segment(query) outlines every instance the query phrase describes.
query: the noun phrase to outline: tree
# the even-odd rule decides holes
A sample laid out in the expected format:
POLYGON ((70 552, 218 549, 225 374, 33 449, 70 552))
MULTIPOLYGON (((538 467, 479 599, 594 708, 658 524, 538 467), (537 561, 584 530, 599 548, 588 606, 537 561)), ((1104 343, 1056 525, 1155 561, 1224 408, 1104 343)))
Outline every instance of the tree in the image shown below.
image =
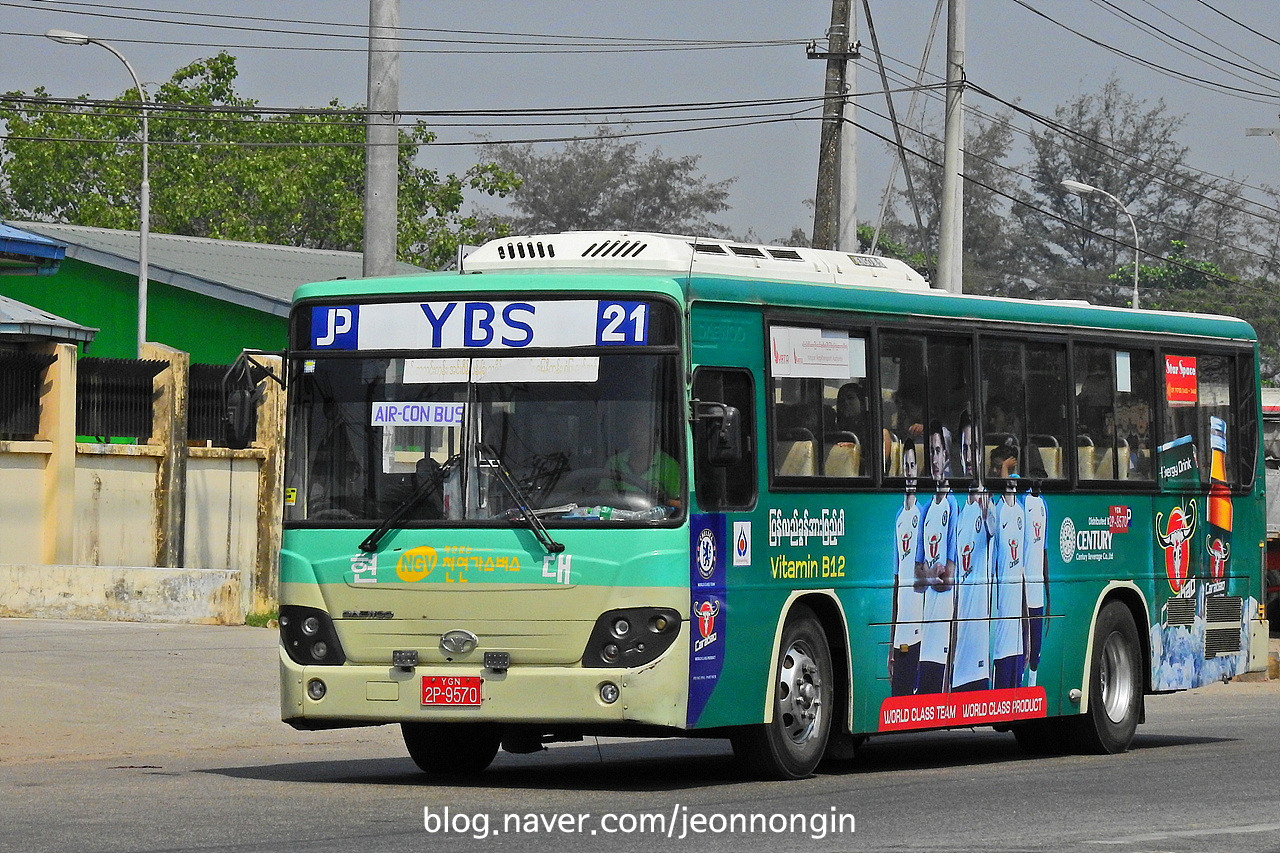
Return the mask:
MULTIPOLYGON (((988 122, 970 121, 966 131, 964 158, 965 183, 963 213, 965 291, 985 294, 1007 292, 1018 277, 1014 238, 1010 235, 1007 196, 1014 191, 1013 178, 1001 163, 1009 158, 1013 137, 1007 114, 988 122)), ((919 257, 919 263, 910 260, 915 266, 922 266, 926 256, 930 267, 936 259, 941 221, 942 164, 943 156, 941 133, 932 135, 918 134, 915 156, 909 156, 907 167, 911 172, 914 200, 905 188, 900 190, 891 214, 886 221, 885 234, 899 243, 895 257, 905 257, 909 245, 919 257), (924 227, 924 239, 915 225, 917 214, 924 227), (906 205, 908 213, 899 213, 896 204, 906 205)))
MULTIPOLYGON (((359 252, 363 237, 364 125, 359 115, 332 100, 325 111, 270 114, 235 92, 235 57, 223 52, 180 69, 156 92, 150 118, 151 226, 156 232, 359 252)), ((110 228, 137 229, 140 161, 138 94, 131 88, 106 106, 42 104, 48 93, 40 87, 32 96, 13 91, 0 99, 0 115, 9 129, 0 152, 7 173, 6 206, 9 216, 110 228)), ((415 164, 416 153, 435 138, 422 122, 400 131, 399 258, 434 268, 453 258, 457 243, 479 240, 491 230, 490 222, 460 212, 468 191, 502 196, 516 184, 513 176, 490 164, 477 165, 462 175, 443 175, 415 164)))
MULTIPOLYGON (((1084 278, 1085 286, 1105 285, 1105 272, 1121 264, 1123 255, 1132 251, 1128 220, 1113 202, 1101 196, 1075 197, 1059 185, 1063 179, 1075 179, 1104 190, 1121 200, 1138 222, 1143 246, 1162 246, 1179 239, 1212 262, 1233 266, 1240 259, 1225 247, 1242 233, 1238 182, 1196 174, 1185 165, 1189 149, 1176 140, 1185 117, 1170 114, 1162 100, 1151 106, 1127 93, 1113 77, 1097 92, 1084 95, 1054 109, 1054 127, 1031 134, 1032 159, 1025 170, 1034 180, 1029 206, 1017 206, 1013 212, 1026 236, 1022 263, 1039 279, 1043 296, 1079 296, 1061 282, 1084 278)), ((1126 299, 1122 290, 1084 294, 1101 301, 1119 303, 1126 299)))
MULTIPOLYGON (((1157 264, 1139 264, 1138 281, 1143 309, 1234 315, 1249 320, 1258 336, 1261 352, 1261 373, 1274 380, 1280 370, 1280 302, 1275 287, 1265 282, 1244 282, 1220 269, 1216 264, 1188 257, 1186 243, 1174 239, 1167 255, 1157 264)), ((1119 289, 1130 292, 1133 284, 1133 264, 1118 267, 1108 278, 1119 289)))
POLYGON ((625 141, 614 137, 611 128, 601 126, 592 138, 573 140, 561 147, 542 153, 532 144, 501 144, 490 147, 484 165, 520 176, 521 184, 508 198, 513 214, 503 218, 514 231, 522 233, 555 232, 567 230, 627 230, 676 233, 697 236, 722 236, 728 232, 710 217, 728 209, 727 198, 732 179, 712 182, 698 171, 698 156, 665 157, 659 148, 646 153, 638 141, 625 141))

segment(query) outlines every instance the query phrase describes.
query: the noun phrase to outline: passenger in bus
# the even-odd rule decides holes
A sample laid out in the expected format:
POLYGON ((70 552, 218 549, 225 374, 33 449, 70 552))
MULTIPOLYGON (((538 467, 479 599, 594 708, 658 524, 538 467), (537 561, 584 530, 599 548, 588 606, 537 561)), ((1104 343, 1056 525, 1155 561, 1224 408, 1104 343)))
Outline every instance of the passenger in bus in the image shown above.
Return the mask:
POLYGON ((1008 479, 1017 476, 1018 466, 1018 452, 1016 447, 1007 443, 996 446, 991 450, 987 478, 1008 479))
POLYGON ((921 645, 921 622, 923 618, 925 591, 919 545, 921 510, 916 497, 917 457, 914 443, 909 437, 904 443, 902 454, 903 473, 906 478, 904 489, 904 502, 896 517, 894 535, 895 567, 891 625, 891 641, 888 660, 892 696, 910 695, 916 691, 921 645))
MULTIPOLYGON (((1012 446, 1016 455, 1026 439, 1024 416, 1025 406, 1022 391, 1015 391, 1016 397, 1005 394, 993 394, 988 399, 986 409, 986 437, 992 444, 1003 443, 1012 446)), ((1032 442, 1027 445, 1025 454, 1025 464, 1021 473, 1036 479, 1045 479, 1048 475, 1039 448, 1032 442)))
POLYGON ((957 506, 947 483, 949 464, 950 434, 936 419, 930 423, 929 436, 931 474, 935 482, 935 496, 924 510, 919 543, 922 579, 925 585, 924 613, 917 692, 922 694, 943 692, 948 682, 947 671, 950 658, 954 612, 954 594, 953 585, 957 560, 956 537, 957 506))
POLYGON ((852 432, 862 437, 861 433, 865 426, 868 411, 865 389, 861 381, 844 383, 837 392, 834 415, 834 430, 852 432))

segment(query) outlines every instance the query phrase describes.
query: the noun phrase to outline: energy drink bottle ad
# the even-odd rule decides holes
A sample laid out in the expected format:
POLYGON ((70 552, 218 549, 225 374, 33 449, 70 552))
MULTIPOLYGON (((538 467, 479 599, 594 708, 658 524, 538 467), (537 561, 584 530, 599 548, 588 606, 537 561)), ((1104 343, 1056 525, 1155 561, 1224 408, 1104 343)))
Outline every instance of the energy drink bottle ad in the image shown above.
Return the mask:
POLYGON ((1222 418, 1210 417, 1210 477, 1207 512, 1208 529, 1205 539, 1208 569, 1206 576, 1206 595, 1224 595, 1226 591, 1231 547, 1233 510, 1227 472, 1227 452, 1226 423, 1222 418))

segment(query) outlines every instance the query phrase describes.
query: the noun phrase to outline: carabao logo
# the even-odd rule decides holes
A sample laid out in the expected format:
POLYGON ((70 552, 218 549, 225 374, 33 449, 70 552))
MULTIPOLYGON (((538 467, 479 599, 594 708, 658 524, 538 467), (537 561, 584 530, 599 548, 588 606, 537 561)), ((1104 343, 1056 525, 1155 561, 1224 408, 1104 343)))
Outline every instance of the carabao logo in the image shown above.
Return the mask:
POLYGON ((1188 576, 1190 556, 1190 543, 1194 534, 1196 525, 1196 505, 1193 499, 1185 510, 1182 506, 1174 506, 1170 511, 1166 525, 1163 513, 1157 513, 1156 522, 1156 532, 1159 543, 1164 551, 1166 572, 1171 589, 1176 593, 1181 590, 1188 576))

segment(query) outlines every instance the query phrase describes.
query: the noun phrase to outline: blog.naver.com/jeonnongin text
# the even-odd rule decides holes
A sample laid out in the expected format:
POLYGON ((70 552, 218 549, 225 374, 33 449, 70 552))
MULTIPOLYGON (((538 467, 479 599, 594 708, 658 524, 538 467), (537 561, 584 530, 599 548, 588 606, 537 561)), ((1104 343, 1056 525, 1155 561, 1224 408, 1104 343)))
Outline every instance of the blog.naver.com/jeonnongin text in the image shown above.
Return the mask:
POLYGON ((710 835, 776 835, 802 836, 815 840, 855 833, 855 815, 837 811, 833 805, 829 810, 805 813, 727 812, 698 811, 677 803, 669 812, 607 813, 507 812, 503 813, 467 812, 445 807, 423 807, 423 826, 426 833, 483 840, 500 835, 584 835, 588 836, 641 835, 677 840, 710 835))

